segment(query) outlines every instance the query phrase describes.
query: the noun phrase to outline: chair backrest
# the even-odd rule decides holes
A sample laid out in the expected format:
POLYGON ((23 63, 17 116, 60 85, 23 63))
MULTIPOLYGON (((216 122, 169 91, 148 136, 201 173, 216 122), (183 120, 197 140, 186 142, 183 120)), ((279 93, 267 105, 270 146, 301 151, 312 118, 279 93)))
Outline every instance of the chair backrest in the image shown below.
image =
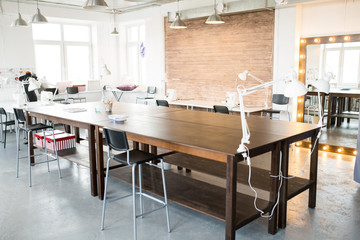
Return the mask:
POLYGON ((14 114, 17 121, 21 123, 25 123, 26 122, 26 118, 24 113, 22 109, 14 108, 14 114))
POLYGON ((273 94, 272 101, 272 103, 280 105, 285 105, 289 103, 289 98, 282 94, 273 94))
POLYGON ((169 106, 169 105, 167 101, 168 100, 156 100, 157 107, 158 106, 170 107, 169 106))
POLYGON ((156 87, 152 86, 148 86, 147 89, 147 94, 155 94, 156 92, 156 87))
POLYGON ((78 87, 67 87, 66 89, 68 94, 75 94, 79 93, 78 87))
POLYGON ((214 112, 218 113, 229 114, 229 111, 227 107, 225 106, 218 105, 214 105, 213 108, 214 108, 214 112))
POLYGON ((29 85, 30 84, 24 84, 24 89, 27 96, 29 102, 36 102, 38 100, 35 91, 28 91, 29 85))
MULTIPOLYGON (((0 122, 2 125, 3 121, 3 116, 1 115, 5 115, 5 123, 7 120, 7 116, 6 112, 4 108, 0 107, 0 122)), ((3 130, 1 129, 0 129, 1 132, 3 130)))
POLYGON ((45 91, 51 92, 54 94, 52 95, 57 95, 58 93, 58 89, 56 88, 46 88, 45 91))
POLYGON ((4 108, 0 107, 0 115, 3 115, 7 116, 7 114, 4 108))
POLYGON ((113 130, 106 128, 104 128, 104 133, 106 141, 108 145, 111 148, 118 151, 125 151, 129 150, 129 146, 126 134, 126 132, 122 131, 113 130))

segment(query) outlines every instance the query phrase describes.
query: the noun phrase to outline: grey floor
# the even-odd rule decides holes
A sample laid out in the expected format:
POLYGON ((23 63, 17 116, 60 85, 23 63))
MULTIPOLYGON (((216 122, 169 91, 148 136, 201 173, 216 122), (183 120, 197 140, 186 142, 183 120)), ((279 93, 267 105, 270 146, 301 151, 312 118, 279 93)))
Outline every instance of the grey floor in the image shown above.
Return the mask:
MULTIPOLYGON (((131 199, 120 201, 108 205, 104 232, 100 230, 100 222, 102 203, 98 198, 90 196, 89 179, 89 171, 85 167, 80 167, 65 160, 61 160, 63 178, 59 181, 55 163, 51 163, 51 173, 47 172, 46 165, 38 165, 33 168, 33 186, 28 188, 28 171, 26 160, 21 161, 19 179, 15 178, 15 139, 14 134, 9 134, 8 145, 6 149, 0 148, 0 239, 68 239, 132 239, 132 224, 131 199)), ((288 205, 288 225, 286 229, 280 229, 276 235, 268 235, 267 230, 267 219, 258 219, 236 231, 236 239, 360 239, 360 185, 352 181, 354 162, 355 158, 341 155, 319 152, 319 175, 317 201, 317 209, 308 209, 307 204, 307 191, 291 200, 288 205)), ((138 220, 138 239, 162 239, 201 240, 224 239, 224 223, 218 220, 174 204, 170 202, 170 216, 172 232, 167 234, 166 227, 165 212, 161 210, 138 220)), ((291 165, 292 173, 298 175, 308 155, 308 150, 297 148, 291 152, 291 165)), ((113 194, 118 193, 128 193, 131 189, 126 185, 111 179, 109 192, 113 194)), ((253 160, 253 164, 264 167, 268 166, 267 155, 253 160)), ((152 203, 144 202, 147 207, 153 207, 152 203)), ((24 154, 26 145, 22 145, 24 154)))

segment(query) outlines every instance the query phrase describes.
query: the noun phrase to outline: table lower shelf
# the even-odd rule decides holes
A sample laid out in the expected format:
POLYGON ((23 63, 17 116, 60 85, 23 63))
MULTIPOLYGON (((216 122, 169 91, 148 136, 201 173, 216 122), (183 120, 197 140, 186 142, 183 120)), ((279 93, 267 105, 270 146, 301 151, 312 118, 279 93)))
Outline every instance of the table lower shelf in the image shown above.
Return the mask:
MULTIPOLYGON (((178 204, 224 221, 225 221, 225 211, 226 189, 221 187, 216 186, 185 176, 169 171, 165 171, 166 185, 168 198, 169 200, 178 204)), ((249 196, 238 192, 236 196, 237 203, 236 216, 236 228, 239 228, 261 216, 254 207, 253 203, 254 199, 253 196, 249 196)), ((153 193, 163 198, 163 192, 161 174, 161 170, 155 167, 151 167, 145 164, 142 169, 143 179, 143 189, 153 193)), ((122 167, 124 168, 115 169, 109 172, 111 177, 126 183, 131 184, 131 167, 122 167)), ((258 198, 257 203, 258 208, 267 213, 271 207, 269 202, 258 198)))
MULTIPOLYGON (((186 154, 180 153, 176 153, 164 157, 164 161, 174 165, 215 176, 222 178, 226 178, 226 164, 186 154)), ((270 187, 270 171, 268 170, 252 167, 252 175, 251 182, 254 187, 264 190, 269 191, 270 187)), ((288 181, 288 195, 287 199, 290 199, 295 196, 306 190, 313 185, 313 182, 307 179, 302 178, 298 177, 295 177, 284 181, 288 181)), ((247 185, 248 181, 247 177, 249 172, 248 165, 238 164, 237 181, 239 183, 247 185)))
MULTIPOLYGON (((85 167, 90 168, 89 154, 89 150, 88 146, 81 144, 76 144, 76 148, 74 148, 63 150, 58 151, 58 155, 62 158, 77 164, 85 167)), ((110 161, 110 168, 114 168, 119 167, 124 165, 117 163, 114 161, 110 161)), ((108 159, 107 155, 107 151, 103 153, 104 165, 104 170, 106 169, 107 159, 108 159)))

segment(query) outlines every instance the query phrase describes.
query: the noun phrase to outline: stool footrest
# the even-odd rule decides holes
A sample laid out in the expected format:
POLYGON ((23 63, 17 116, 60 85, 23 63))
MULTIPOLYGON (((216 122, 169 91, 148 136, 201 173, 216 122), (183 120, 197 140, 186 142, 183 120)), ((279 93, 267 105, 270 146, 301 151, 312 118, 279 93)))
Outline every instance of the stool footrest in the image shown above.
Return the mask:
POLYGON ((156 211, 161 209, 167 206, 165 205, 164 205, 160 207, 146 212, 142 214, 136 215, 136 218, 141 217, 142 217, 156 211))

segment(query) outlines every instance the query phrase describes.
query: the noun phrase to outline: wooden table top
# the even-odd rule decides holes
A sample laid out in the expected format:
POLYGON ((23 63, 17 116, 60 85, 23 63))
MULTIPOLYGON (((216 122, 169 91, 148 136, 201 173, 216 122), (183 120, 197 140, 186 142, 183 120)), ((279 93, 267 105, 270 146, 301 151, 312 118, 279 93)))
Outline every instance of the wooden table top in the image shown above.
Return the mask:
MULTIPOLYGON (((26 109, 31 113, 35 113, 39 116, 51 116, 55 120, 56 118, 93 125, 101 127, 107 127, 128 132, 129 139, 152 145, 211 159, 225 162, 228 156, 234 156, 238 154, 236 151, 241 141, 242 132, 241 125, 241 118, 237 116, 215 113, 196 111, 191 111, 161 107, 133 104, 117 103, 116 107, 111 114, 128 115, 127 121, 120 123, 115 123, 109 120, 102 103, 78 103, 80 104, 62 105, 57 105, 45 107, 38 107, 26 109), (87 109, 83 112, 69 113, 68 109, 81 108, 87 109), (100 108, 100 113, 95 113, 95 107, 100 108)), ((318 126, 302 123, 278 121, 253 117, 247 118, 251 134, 251 142, 248 146, 251 151, 257 151, 263 148, 267 148, 275 143, 295 135, 316 130, 318 126)))

